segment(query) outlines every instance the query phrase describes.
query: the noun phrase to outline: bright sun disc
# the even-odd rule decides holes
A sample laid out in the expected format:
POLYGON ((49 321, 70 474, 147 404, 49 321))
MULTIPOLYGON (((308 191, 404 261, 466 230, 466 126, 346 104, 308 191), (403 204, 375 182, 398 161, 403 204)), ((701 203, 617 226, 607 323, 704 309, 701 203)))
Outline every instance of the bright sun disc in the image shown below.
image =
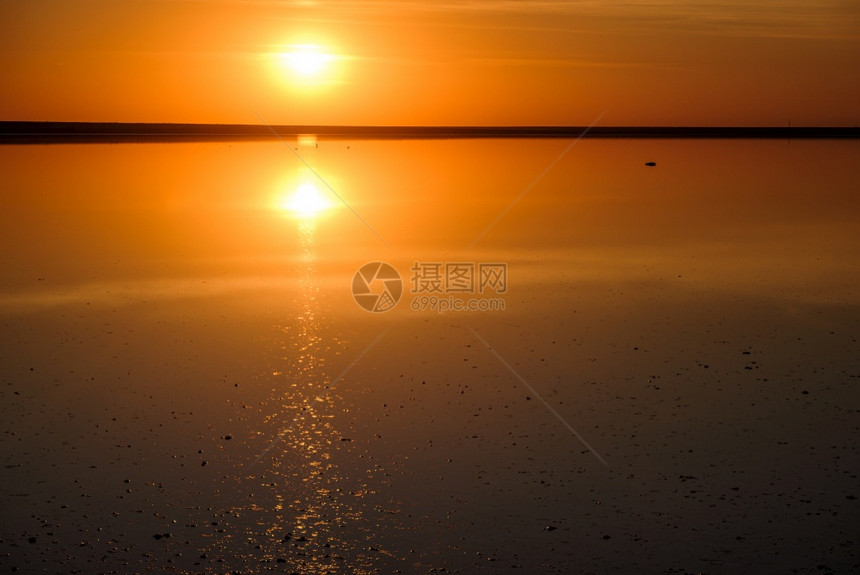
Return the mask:
POLYGON ((331 56, 321 51, 317 45, 310 44, 292 46, 293 50, 284 55, 285 62, 297 74, 303 76, 315 76, 321 73, 325 68, 331 56))
POLYGON ((287 198, 283 204, 284 208, 291 211, 296 215, 303 218, 311 218, 317 215, 322 211, 328 208, 329 204, 313 183, 304 183, 299 186, 292 195, 287 198))

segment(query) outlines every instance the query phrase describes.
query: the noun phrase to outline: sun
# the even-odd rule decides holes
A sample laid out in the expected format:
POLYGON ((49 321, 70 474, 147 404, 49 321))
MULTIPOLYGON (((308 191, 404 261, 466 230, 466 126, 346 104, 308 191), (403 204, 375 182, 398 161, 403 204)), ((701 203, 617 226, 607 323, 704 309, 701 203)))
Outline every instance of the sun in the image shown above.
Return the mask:
POLYGON ((291 212, 296 216, 303 219, 312 219, 318 216, 322 212, 329 208, 330 204, 327 200, 320 192, 316 185, 312 183, 303 183, 289 196, 282 202, 282 208, 291 212))
POLYGON ((351 57, 342 53, 340 49, 326 40, 307 39, 296 42, 272 45, 267 55, 273 79, 281 86, 297 95, 310 96, 319 94, 323 91, 343 83, 346 75, 345 64, 351 57))
POLYGON ((317 77, 324 73, 329 63, 334 57, 330 54, 326 53, 321 47, 315 44, 299 44, 291 46, 291 50, 283 54, 283 61, 293 73, 300 77, 309 78, 317 77))

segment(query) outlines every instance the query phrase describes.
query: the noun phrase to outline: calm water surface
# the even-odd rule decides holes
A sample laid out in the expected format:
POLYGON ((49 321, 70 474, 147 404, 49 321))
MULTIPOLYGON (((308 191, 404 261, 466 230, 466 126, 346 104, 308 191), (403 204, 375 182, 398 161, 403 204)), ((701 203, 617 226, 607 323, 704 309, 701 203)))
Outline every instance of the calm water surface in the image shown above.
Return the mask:
MULTIPOLYGON (((304 138, 296 142, 1 146, 0 335, 2 465, 0 563, 21 572, 296 572, 301 573, 570 572, 848 572, 860 564, 856 543, 860 334, 860 142, 847 141, 582 140, 572 148, 563 140, 344 141, 304 138), (390 263, 402 278, 400 300, 389 312, 369 313, 353 299, 356 270, 374 260, 390 263), (441 301, 496 302, 492 311, 438 311, 441 301), (481 282, 480 264, 505 265, 506 283, 481 282), (295 194, 329 204, 313 215, 294 212, 295 194)), ((396 294, 395 283, 369 281, 370 294, 396 294)))

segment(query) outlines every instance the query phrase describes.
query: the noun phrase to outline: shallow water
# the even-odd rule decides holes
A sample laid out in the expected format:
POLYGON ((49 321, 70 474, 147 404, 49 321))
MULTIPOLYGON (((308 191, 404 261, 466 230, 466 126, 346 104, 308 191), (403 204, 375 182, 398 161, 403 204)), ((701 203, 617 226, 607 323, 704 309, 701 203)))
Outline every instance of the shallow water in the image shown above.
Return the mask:
POLYGON ((1 146, 3 192, 0 300, 2 386, 2 564, 26 572, 431 572, 688 572, 849 570, 858 566, 854 521, 857 506, 860 297, 860 168, 856 141, 692 140, 485 140, 347 141, 305 138, 298 142, 1 146), (401 274, 402 296, 391 311, 369 313, 352 298, 356 270, 373 261, 387 261, 401 274), (283 209, 284 201, 303 185, 313 185, 331 207, 309 219, 283 209), (491 311, 437 311, 443 301, 497 302, 491 311), (483 282, 480 264, 505 264, 506 284, 483 282), (441 272, 438 292, 416 290, 432 281, 441 272), (445 282, 445 263, 464 273, 445 282))

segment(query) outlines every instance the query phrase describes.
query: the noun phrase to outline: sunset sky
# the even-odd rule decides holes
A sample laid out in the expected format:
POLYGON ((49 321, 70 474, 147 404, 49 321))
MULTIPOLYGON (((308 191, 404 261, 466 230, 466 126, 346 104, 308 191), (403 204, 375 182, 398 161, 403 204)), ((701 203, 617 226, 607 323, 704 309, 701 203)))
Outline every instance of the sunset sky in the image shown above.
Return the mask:
POLYGON ((125 0, 6 0, 0 4, 0 120, 241 123, 391 125, 588 125, 604 112, 601 125, 860 125, 860 2, 811 0, 616 1, 492 0, 431 1, 125 0))

